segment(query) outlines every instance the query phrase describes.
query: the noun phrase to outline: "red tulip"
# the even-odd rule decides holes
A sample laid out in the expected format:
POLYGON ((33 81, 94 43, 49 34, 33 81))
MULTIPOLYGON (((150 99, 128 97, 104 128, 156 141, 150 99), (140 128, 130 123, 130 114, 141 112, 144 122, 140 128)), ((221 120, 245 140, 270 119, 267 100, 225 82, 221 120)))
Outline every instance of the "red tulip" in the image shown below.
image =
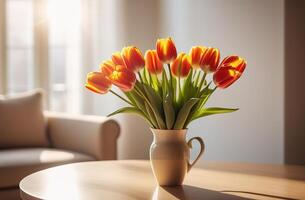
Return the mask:
POLYGON ((87 80, 85 86, 88 89, 92 91, 100 94, 104 94, 107 93, 111 86, 111 82, 103 73, 99 72, 89 72, 87 76, 87 80))
POLYGON ((133 46, 129 46, 122 49, 122 57, 128 69, 129 69, 132 71, 137 71, 142 68, 144 67, 145 63, 144 59, 142 55, 142 54, 139 49, 133 46))
POLYGON ((208 73, 216 71, 216 70, 218 66, 220 57, 220 53, 218 49, 214 48, 206 48, 202 56, 199 64, 201 68, 204 72, 208 73))
POLYGON ((124 66, 120 65, 118 65, 114 67, 114 71, 108 76, 112 83, 118 87, 125 92, 132 90, 136 81, 136 77, 133 71, 130 70, 124 66))
POLYGON ((220 88, 226 88, 239 79, 243 72, 246 66, 246 63, 244 59, 237 56, 229 56, 224 59, 217 70, 214 74, 213 76, 213 80, 216 86, 220 88))
POLYGON ((200 66, 200 61, 206 50, 206 47, 200 46, 196 46, 192 47, 189 53, 191 61, 192 67, 195 68, 199 68, 200 66))
POLYGON ((160 74, 162 72, 163 68, 163 64, 158 57, 156 50, 147 50, 145 54, 145 58, 147 70, 151 73, 154 74, 160 74))
POLYGON ((167 38, 165 39, 158 39, 157 41, 156 48, 158 56, 161 61, 165 63, 169 63, 173 61, 177 56, 177 51, 174 43, 171 38, 167 38))
POLYGON ((171 67, 172 74, 176 76, 177 77, 185 77, 189 74, 191 67, 191 63, 190 59, 188 55, 184 53, 180 53, 176 59, 172 62, 171 67))

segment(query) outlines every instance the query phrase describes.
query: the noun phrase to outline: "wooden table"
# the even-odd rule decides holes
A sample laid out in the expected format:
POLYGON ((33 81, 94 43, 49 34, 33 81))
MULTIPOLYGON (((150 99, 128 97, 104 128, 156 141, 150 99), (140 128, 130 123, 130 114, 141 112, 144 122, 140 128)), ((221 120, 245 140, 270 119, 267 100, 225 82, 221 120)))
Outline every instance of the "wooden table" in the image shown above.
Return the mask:
POLYGON ((232 164, 212 162, 206 162, 202 169, 197 168, 193 168, 187 176, 183 186, 179 187, 158 187, 154 179, 150 166, 149 161, 134 161, 110 161, 88 162, 65 165, 51 168, 35 173, 24 178, 20 183, 21 190, 20 194, 23 200, 32 199, 64 199, 68 200, 79 199, 99 200, 104 199, 118 199, 122 200, 137 199, 168 200, 172 199, 195 200, 204 199, 208 200, 215 199, 228 199, 232 200, 237 199, 286 199, 290 200, 297 199, 305 199, 305 167, 295 166, 262 165, 242 164, 232 164))

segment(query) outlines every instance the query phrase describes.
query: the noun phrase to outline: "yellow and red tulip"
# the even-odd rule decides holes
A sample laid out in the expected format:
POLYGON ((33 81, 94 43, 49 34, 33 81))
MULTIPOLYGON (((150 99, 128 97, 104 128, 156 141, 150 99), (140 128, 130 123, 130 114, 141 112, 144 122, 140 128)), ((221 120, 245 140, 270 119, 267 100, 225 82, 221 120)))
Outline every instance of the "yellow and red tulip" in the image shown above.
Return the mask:
POLYGON ((200 46, 196 46, 192 47, 189 53, 191 61, 192 67, 195 68, 199 68, 200 66, 200 61, 202 57, 203 56, 206 49, 206 47, 200 46))
POLYGON ((133 46, 129 46, 122 49, 122 57, 125 63, 125 64, 129 70, 133 71, 137 71, 145 66, 145 61, 142 55, 142 54, 138 48, 133 46))
POLYGON ((203 54, 202 56, 199 64, 201 68, 204 72, 209 73, 216 71, 217 68, 219 63, 220 57, 220 53, 218 49, 216 48, 212 48, 210 47, 205 49, 203 54))
POLYGON ((246 66, 246 63, 244 59, 237 56, 229 56, 224 59, 217 70, 214 74, 213 76, 213 80, 216 86, 220 88, 226 88, 239 79, 243 72, 246 66))
POLYGON ((168 38, 164 39, 158 39, 157 41, 156 48, 159 59, 164 63, 168 63, 167 64, 173 61, 177 56, 177 51, 174 43, 172 39, 171 38, 168 38))
POLYGON ((127 92, 133 89, 134 85, 136 81, 136 77, 133 71, 130 70, 124 66, 120 65, 116 65, 114 68, 113 72, 108 76, 111 82, 122 90, 122 91, 127 92))
POLYGON ((150 73, 155 74, 160 74, 162 72, 163 68, 163 64, 160 60, 157 54, 156 50, 147 50, 145 54, 145 61, 147 69, 150 73))
POLYGON ((87 80, 85 86, 88 89, 92 91, 100 94, 104 94, 107 93, 111 86, 111 82, 103 73, 99 72, 89 72, 87 76, 87 80))
POLYGON ((172 74, 176 76, 177 77, 185 77, 189 74, 191 67, 191 63, 190 59, 188 55, 184 53, 180 53, 174 61, 172 62, 171 66, 171 70, 172 74))

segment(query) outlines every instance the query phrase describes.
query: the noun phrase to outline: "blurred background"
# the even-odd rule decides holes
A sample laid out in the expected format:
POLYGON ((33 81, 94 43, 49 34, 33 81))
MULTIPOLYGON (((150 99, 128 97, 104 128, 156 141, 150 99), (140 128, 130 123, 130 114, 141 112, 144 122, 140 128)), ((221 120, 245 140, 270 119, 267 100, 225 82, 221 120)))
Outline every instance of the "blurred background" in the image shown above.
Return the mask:
MULTIPOLYGON (((47 110, 83 114, 106 115, 125 104, 111 94, 103 95, 93 94, 84 88, 86 73, 97 70, 100 62, 109 58, 114 51, 120 51, 123 46, 132 45, 139 47, 143 53, 148 49, 154 49, 157 38, 172 36, 179 51, 188 52, 192 45, 202 45, 220 48, 222 58, 228 55, 236 54, 246 59, 248 64, 246 71, 239 81, 226 90, 218 90, 210 100, 209 105, 225 107, 239 107, 240 111, 230 114, 218 115, 199 119, 190 125, 188 137, 198 135, 204 138, 206 145, 206 150, 203 160, 237 161, 244 162, 305 164, 305 96, 303 76, 305 72, 303 57, 305 52, 305 1, 266 0, 0 0, 0 94, 13 94, 39 87, 46 91, 45 105, 47 110)), ((137 116, 122 115, 117 117, 122 127, 122 131, 119 141, 119 159, 148 158, 149 146, 152 140, 152 135, 146 123, 137 116)), ((195 145, 194 156, 198 149, 195 145)))

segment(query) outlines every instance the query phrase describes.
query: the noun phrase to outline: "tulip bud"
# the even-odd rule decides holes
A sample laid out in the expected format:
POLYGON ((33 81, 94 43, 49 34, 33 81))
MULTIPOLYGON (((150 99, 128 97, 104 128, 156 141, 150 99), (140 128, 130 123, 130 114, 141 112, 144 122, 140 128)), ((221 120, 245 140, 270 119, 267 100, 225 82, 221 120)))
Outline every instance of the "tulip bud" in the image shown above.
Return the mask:
POLYGON ((244 59, 237 56, 229 56, 224 59, 217 70, 214 74, 213 76, 213 80, 216 86, 223 89, 228 87, 237 80, 239 79, 243 72, 246 66, 246 63, 244 59))
POLYGON ((136 81, 136 77, 133 71, 130 70, 124 66, 120 65, 117 65, 112 73, 109 77, 109 78, 114 85, 115 85, 125 92, 132 90, 136 81))
POLYGON ((218 49, 214 48, 207 48, 204 53, 200 61, 200 64, 199 64, 201 68, 204 72, 208 73, 216 71, 216 70, 218 66, 220 57, 220 53, 218 49))
POLYGON ((147 50, 145 54, 145 58, 146 64, 145 64, 147 68, 148 71, 153 74, 160 74, 162 72, 163 68, 163 64, 159 59, 156 50, 147 50))
POLYGON ((142 55, 142 54, 139 49, 133 46, 129 46, 122 49, 122 57, 128 69, 129 69, 132 71, 137 71, 142 68, 144 67, 145 63, 144 59, 142 55))
POLYGON ((104 94, 107 93, 111 86, 111 82, 103 73, 99 72, 89 72, 87 76, 87 80, 85 86, 88 89, 92 91, 100 94, 104 94))
POLYGON ((158 39, 157 41, 156 48, 159 59, 164 63, 169 63, 173 61, 177 56, 177 53, 175 45, 171 38, 168 38, 164 39, 158 39))
POLYGON ((206 47, 200 46, 196 46, 192 47, 189 53, 191 61, 192 67, 195 68, 199 68, 200 66, 200 61, 206 50, 206 47))
POLYGON ((186 77, 188 75, 191 68, 191 64, 190 59, 188 55, 184 53, 180 53, 176 59, 172 62, 171 67, 172 74, 176 76, 177 77, 186 77))

